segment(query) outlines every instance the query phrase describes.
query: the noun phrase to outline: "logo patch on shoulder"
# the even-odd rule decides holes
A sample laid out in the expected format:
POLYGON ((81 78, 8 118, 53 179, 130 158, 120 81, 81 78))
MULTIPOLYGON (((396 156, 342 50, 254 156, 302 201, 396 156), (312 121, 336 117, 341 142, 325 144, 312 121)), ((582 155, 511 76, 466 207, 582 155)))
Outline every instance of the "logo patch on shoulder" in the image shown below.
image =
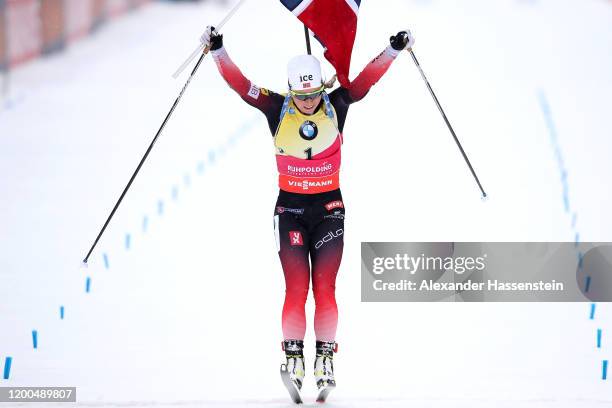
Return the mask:
POLYGON ((289 233, 289 237, 291 245, 292 246, 303 246, 303 241, 302 236, 300 231, 290 231, 289 233))
POLYGON ((248 96, 252 97, 252 98, 257 100, 260 94, 260 88, 254 85, 251 85, 251 87, 248 93, 248 96))
POLYGON ((325 205, 325 208, 329 211, 330 211, 337 208, 344 208, 343 203, 342 201, 338 200, 329 203, 325 205))

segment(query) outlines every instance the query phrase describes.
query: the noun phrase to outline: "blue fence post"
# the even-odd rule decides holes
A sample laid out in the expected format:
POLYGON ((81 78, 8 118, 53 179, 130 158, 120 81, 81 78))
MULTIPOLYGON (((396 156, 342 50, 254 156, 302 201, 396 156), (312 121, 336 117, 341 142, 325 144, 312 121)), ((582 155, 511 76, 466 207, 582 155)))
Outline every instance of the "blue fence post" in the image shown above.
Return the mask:
POLYGON ((3 377, 6 380, 8 380, 10 376, 10 372, 12 363, 12 357, 6 357, 5 360, 4 370, 3 377))
POLYGON ((597 332, 597 348, 601 348, 602 340, 602 329, 598 329, 597 332))
POLYGON ((6 0, 0 0, 0 72, 7 71, 8 69, 8 53, 7 51, 8 45, 6 29, 6 0))

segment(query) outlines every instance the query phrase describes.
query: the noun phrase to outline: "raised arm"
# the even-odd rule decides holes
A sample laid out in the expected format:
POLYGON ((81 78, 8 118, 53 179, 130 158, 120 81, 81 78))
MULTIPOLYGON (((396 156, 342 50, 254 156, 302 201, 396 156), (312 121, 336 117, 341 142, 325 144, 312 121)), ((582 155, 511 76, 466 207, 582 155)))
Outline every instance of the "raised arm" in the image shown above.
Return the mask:
POLYGON ((356 78, 352 81, 348 91, 349 96, 352 102, 356 102, 362 99, 387 71, 392 63, 402 50, 410 48, 414 45, 414 38, 408 29, 407 31, 402 31, 390 38, 390 45, 380 54, 370 62, 356 78))
POLYGON ((280 111, 284 98, 280 95, 257 86, 247 79, 230 58, 223 44, 223 34, 217 34, 213 27, 208 27, 206 31, 202 36, 201 40, 203 44, 209 44, 212 55, 220 73, 229 86, 247 103, 263 112, 266 116, 276 114, 280 111))

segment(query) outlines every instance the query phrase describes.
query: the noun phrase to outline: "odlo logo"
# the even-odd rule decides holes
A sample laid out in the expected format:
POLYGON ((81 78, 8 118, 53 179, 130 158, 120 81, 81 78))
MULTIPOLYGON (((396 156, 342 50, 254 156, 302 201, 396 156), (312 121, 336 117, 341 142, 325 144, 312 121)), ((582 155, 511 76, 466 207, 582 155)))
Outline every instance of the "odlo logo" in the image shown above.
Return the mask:
POLYGON ((310 121, 306 121, 300 126, 299 131, 299 133, 302 138, 309 141, 314 139, 316 138, 318 134, 318 130, 317 126, 314 122, 310 121))
POLYGON ((291 246, 303 246, 303 241, 302 236, 300 231, 290 231, 289 233, 289 237, 291 246))
POLYGON ((321 247, 326 243, 331 241, 336 238, 342 236, 344 232, 342 228, 341 228, 334 232, 331 231, 327 234, 320 240, 316 243, 315 248, 315 249, 319 249, 321 247))

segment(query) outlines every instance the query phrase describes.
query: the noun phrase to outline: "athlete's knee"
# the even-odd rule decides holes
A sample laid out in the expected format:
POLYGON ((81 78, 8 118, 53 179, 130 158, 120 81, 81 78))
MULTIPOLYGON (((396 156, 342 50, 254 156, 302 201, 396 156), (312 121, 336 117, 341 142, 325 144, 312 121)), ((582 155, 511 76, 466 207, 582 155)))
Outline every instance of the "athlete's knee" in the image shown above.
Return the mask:
POLYGON ((305 304, 307 299, 309 289, 307 285, 306 287, 301 286, 299 287, 287 287, 285 291, 285 299, 298 304, 305 304))
POLYGON ((335 284, 319 284, 313 286, 313 295, 315 300, 315 304, 320 305, 326 303, 335 303, 335 284))

